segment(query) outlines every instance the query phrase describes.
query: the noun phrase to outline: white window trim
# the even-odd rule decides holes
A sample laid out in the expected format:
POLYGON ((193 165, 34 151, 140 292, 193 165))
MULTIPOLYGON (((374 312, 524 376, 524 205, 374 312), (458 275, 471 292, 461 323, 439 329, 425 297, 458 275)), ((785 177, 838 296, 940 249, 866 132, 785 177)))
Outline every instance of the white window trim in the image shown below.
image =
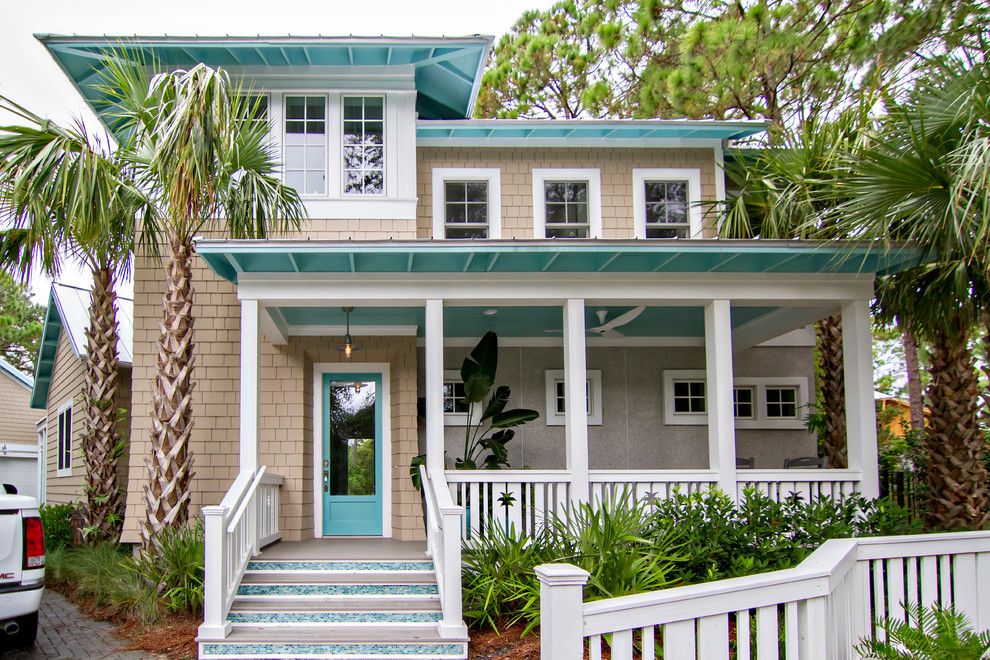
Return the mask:
MULTIPOLYGON (((563 426, 566 422, 566 414, 556 413, 556 399, 555 382, 565 380, 564 370, 545 370, 546 420, 547 426, 563 426)), ((602 398, 602 371, 588 369, 586 378, 590 385, 590 408, 588 414, 588 426, 599 426, 603 424, 602 398)))
POLYGON ((599 168, 573 168, 569 169, 547 168, 534 168, 532 172, 533 202, 534 218, 534 237, 538 239, 546 239, 546 216, 544 184, 548 181, 586 181, 588 185, 588 200, 589 238, 602 238, 602 217, 600 172, 599 168))
MULTIPOLYGON (((754 410, 754 417, 747 419, 735 419, 735 429, 760 429, 805 430, 809 399, 809 384, 807 377, 782 377, 735 377, 733 383, 734 387, 748 386, 755 389, 754 410), (767 418, 766 413, 766 388, 775 386, 790 387, 797 387, 797 403, 798 417, 793 419, 767 418)), ((708 413, 674 413, 673 385, 675 381, 689 380, 706 382, 706 394, 707 390, 706 374, 705 370, 664 370, 662 376, 662 393, 665 424, 669 426, 688 425, 705 426, 708 422, 708 413)))
POLYGON ((73 401, 70 399, 56 410, 55 421, 56 419, 56 433, 55 441, 57 454, 55 463, 56 469, 56 477, 68 477, 72 476, 73 452, 75 448, 72 441, 72 434, 75 421, 75 414, 73 410, 73 401), (63 447, 60 442, 62 438, 60 431, 60 419, 62 415, 66 410, 70 411, 70 422, 68 438, 70 444, 69 459, 68 467, 58 468, 63 452, 63 447))
POLYGON ((432 173, 433 220, 432 225, 433 239, 445 239, 445 193, 444 182, 449 181, 486 181, 488 185, 488 239, 500 239, 502 226, 501 219, 501 199, 500 168, 433 168, 432 173))
MULTIPOLYGON (((696 168, 633 168, 633 210, 635 239, 646 239, 645 182, 650 181, 688 181, 688 197, 689 239, 703 238, 704 216, 704 210, 700 203, 702 199, 701 190, 701 170, 696 168)), ((669 239, 649 239, 653 240, 671 240, 669 239)))
MULTIPOLYGON (((468 424, 468 414, 464 413, 452 412, 450 413, 444 412, 444 426, 463 427, 468 424)), ((444 384, 452 381, 457 382, 461 382, 460 372, 456 370, 444 370, 443 375, 443 380, 444 384)), ((470 422, 472 424, 477 424, 480 419, 484 407, 484 403, 475 405, 473 417, 470 422)))

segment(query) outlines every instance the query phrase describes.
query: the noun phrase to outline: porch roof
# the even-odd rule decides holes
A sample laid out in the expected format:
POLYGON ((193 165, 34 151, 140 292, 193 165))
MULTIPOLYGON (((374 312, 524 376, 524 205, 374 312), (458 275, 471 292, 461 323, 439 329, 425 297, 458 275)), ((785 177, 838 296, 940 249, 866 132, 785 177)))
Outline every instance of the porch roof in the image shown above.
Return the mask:
POLYGON ((236 284, 239 274, 290 273, 473 273, 675 273, 680 274, 729 273, 752 274, 797 274, 826 273, 882 275, 897 272, 918 263, 921 250, 908 246, 881 247, 875 244, 838 242, 751 240, 630 241, 624 240, 522 240, 500 241, 457 240, 371 241, 334 241, 269 239, 261 240, 196 240, 196 251, 217 274, 236 284))

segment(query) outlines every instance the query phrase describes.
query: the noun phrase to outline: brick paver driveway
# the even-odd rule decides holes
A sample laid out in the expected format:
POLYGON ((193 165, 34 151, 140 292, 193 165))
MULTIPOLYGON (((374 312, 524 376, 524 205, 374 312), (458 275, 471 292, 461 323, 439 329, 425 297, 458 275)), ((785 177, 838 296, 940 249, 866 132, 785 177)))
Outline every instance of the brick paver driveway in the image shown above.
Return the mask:
POLYGON ((99 659, 132 660, 154 657, 141 652, 125 652, 119 651, 125 644, 112 635, 113 626, 107 623, 95 621, 85 616, 63 596, 47 589, 43 596, 40 612, 39 630, 35 647, 30 651, 20 651, 0 650, 0 657, 4 660, 23 660, 32 658, 99 659))

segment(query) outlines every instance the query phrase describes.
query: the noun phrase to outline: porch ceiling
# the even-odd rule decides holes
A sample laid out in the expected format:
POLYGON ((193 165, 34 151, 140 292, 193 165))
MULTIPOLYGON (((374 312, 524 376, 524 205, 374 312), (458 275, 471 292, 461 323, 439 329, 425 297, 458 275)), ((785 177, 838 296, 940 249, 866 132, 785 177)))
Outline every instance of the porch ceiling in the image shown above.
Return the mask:
POLYGON ((907 246, 888 248, 859 243, 752 240, 711 240, 617 241, 611 240, 511 241, 309 241, 269 240, 198 240, 195 248, 217 274, 236 283, 240 273, 269 274, 320 273, 474 273, 675 273, 806 274, 813 273, 882 274, 897 272, 917 263, 921 251, 907 246))

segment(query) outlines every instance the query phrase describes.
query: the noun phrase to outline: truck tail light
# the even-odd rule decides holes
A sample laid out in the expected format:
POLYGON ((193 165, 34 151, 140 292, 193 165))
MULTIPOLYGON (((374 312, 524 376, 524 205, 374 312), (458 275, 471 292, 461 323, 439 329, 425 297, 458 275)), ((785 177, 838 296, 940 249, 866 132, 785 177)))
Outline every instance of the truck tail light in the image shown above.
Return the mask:
POLYGON ((28 517, 23 519, 24 527, 24 558, 23 567, 25 570, 43 568, 45 564, 45 545, 43 527, 40 517, 28 517))

